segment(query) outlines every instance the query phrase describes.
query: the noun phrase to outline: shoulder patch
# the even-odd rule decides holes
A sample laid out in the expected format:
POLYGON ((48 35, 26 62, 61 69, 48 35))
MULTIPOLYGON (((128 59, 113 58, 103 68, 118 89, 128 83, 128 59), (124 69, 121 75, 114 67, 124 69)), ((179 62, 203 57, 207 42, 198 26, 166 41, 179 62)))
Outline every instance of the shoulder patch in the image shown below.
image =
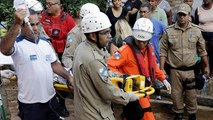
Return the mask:
POLYGON ((73 38, 72 40, 72 35, 68 35, 67 38, 67 42, 70 42, 68 43, 72 42, 73 38))
POLYGON ((121 55, 118 51, 114 53, 114 56, 117 60, 120 59, 121 55))
POLYGON ((108 72, 107 67, 105 67, 100 69, 99 70, 99 74, 102 79, 107 82, 109 77, 108 74, 108 72))

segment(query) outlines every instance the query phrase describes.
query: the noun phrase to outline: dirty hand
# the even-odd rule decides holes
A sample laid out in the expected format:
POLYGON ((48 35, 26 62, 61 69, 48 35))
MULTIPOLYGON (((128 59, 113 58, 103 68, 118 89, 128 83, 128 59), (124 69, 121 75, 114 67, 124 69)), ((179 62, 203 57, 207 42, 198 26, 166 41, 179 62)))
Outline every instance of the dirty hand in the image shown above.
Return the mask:
POLYGON ((171 92, 171 86, 169 82, 165 79, 164 81, 163 79, 163 83, 169 92, 170 94, 171 92))
POLYGON ((135 101, 139 99, 138 95, 137 97, 133 92, 128 92, 128 94, 130 97, 129 102, 131 102, 135 101))
POLYGON ((8 78, 8 79, 16 75, 14 71, 8 70, 2 70, 1 72, 0 70, 0 75, 4 78, 8 78))

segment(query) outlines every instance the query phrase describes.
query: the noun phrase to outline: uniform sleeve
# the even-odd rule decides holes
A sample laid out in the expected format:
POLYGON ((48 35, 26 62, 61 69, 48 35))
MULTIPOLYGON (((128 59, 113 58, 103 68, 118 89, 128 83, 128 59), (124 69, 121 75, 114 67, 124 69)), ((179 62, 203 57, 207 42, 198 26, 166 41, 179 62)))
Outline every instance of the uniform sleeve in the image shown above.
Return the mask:
POLYGON ((75 39, 75 34, 71 32, 68 36, 67 38, 69 38, 71 42, 67 42, 67 44, 62 57, 62 61, 65 66, 69 68, 73 67, 72 66, 73 61, 74 53, 75 50, 78 45, 77 42, 79 40, 75 39))
POLYGON ((156 73, 155 71, 156 75, 156 78, 160 80, 161 82, 166 79, 166 77, 162 70, 161 71, 159 67, 156 63, 156 73))
POLYGON ((97 91, 104 100, 109 100, 115 103, 126 105, 129 101, 129 95, 122 90, 116 87, 115 86, 111 81, 108 72, 107 67, 103 65, 104 64, 97 60, 92 61, 94 62, 89 63, 87 73, 89 73, 89 75, 91 79, 93 84, 97 91))
POLYGON ((119 52, 121 51, 117 51, 113 54, 115 55, 109 56, 111 57, 107 60, 107 64, 110 69, 111 70, 115 72, 124 73, 123 68, 122 70, 122 66, 126 64, 126 62, 127 58, 121 53, 119 52))
POLYGON ((202 56, 200 57, 207 55, 207 52, 205 48, 205 41, 203 37, 202 36, 201 32, 199 32, 200 36, 197 43, 197 49, 199 56, 202 56))
POLYGON ((167 57, 168 47, 168 41, 167 32, 165 32, 162 37, 160 44, 160 56, 167 57))
MULTIPOLYGON (((68 51, 71 51, 71 49, 70 45, 66 45, 69 47, 66 47, 62 56, 62 63, 63 63, 65 67, 70 68, 72 67, 73 57, 71 54, 72 53, 68 51)), ((68 43, 66 44, 70 44, 72 43, 68 43)))

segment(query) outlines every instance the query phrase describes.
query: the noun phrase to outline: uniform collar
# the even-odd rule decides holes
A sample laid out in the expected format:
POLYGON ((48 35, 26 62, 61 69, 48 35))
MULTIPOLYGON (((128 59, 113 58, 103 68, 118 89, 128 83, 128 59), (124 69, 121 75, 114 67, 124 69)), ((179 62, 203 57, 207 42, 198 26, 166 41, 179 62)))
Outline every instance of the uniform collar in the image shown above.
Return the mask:
POLYGON ((177 22, 176 22, 174 26, 176 28, 174 29, 179 29, 184 31, 192 27, 191 22, 189 22, 188 26, 185 28, 180 27, 177 22))
POLYGON ((88 40, 85 41, 85 42, 90 45, 93 49, 93 51, 97 51, 97 52, 106 58, 109 56, 107 52, 106 48, 99 49, 96 43, 92 42, 88 40))

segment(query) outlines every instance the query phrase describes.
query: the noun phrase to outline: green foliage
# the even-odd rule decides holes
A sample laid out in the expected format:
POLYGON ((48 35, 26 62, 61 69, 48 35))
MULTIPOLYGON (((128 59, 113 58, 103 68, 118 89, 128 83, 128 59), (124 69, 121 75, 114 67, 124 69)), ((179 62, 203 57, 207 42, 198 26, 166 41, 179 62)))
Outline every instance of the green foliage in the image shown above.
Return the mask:
MULTIPOLYGON (((78 12, 81 6, 86 3, 93 3, 97 5, 102 11, 105 11, 106 7, 106 0, 61 0, 61 3, 64 10, 65 11, 69 13, 73 16, 76 17, 78 16, 78 12)), ((46 0, 42 0, 40 1, 44 4, 46 0)))
POLYGON ((72 15, 74 15, 76 11, 78 11, 83 4, 87 3, 91 2, 89 3, 93 3, 95 4, 103 11, 105 11, 106 4, 106 0, 61 0, 64 2, 62 2, 64 10, 68 12, 72 15))
POLYGON ((8 25, 6 26, 7 30, 10 26, 13 20, 13 14, 14 16, 13 12, 14 14, 13 4, 13 0, 3 0, 5 1, 1 0, 0 1, 0 12, 1 10, 0 15, 0 23, 2 21, 6 21, 8 25))

